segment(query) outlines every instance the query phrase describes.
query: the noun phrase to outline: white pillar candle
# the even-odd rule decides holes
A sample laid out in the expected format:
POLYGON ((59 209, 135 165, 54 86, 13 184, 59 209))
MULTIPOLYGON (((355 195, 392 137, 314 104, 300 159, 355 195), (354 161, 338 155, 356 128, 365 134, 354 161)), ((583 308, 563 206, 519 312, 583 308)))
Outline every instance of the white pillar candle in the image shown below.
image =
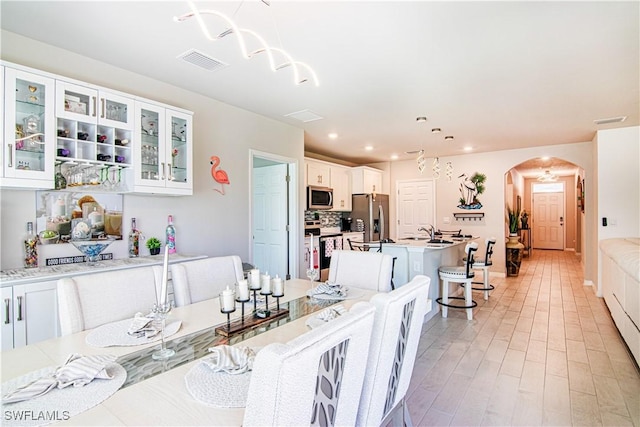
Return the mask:
POLYGON ((242 301, 245 301, 249 299, 249 294, 248 281, 244 279, 243 279, 238 282, 237 287, 237 291, 238 299, 242 301))
POLYGON ((227 288, 221 292, 220 297, 222 310, 226 312, 233 311, 235 307, 235 292, 227 286, 227 288))
POLYGON ((283 282, 283 280, 276 275, 276 276, 273 280, 272 278, 272 283, 273 295, 279 297, 284 295, 283 282))
POLYGON ((168 245, 165 245, 165 249, 163 269, 162 277, 161 288, 159 299, 159 304, 163 306, 166 302, 167 297, 168 263, 168 249, 169 249, 168 245))
POLYGON ((270 280, 270 275, 266 274, 262 275, 261 276, 261 293, 265 294, 269 294, 271 291, 270 280))
POLYGON ((251 269, 249 273, 250 285, 251 290, 260 289, 260 274, 259 269, 251 269))

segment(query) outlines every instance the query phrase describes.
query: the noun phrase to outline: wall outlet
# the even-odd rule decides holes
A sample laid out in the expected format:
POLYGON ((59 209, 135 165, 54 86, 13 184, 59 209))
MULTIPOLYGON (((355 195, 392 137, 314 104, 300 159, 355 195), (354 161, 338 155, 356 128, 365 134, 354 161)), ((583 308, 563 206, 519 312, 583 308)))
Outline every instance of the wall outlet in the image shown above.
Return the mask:
POLYGON ((418 261, 414 261, 413 270, 416 271, 420 271, 420 263, 418 261))
POLYGON ((446 224, 450 224, 451 220, 450 222, 450 217, 444 217, 443 219, 443 223, 446 224))

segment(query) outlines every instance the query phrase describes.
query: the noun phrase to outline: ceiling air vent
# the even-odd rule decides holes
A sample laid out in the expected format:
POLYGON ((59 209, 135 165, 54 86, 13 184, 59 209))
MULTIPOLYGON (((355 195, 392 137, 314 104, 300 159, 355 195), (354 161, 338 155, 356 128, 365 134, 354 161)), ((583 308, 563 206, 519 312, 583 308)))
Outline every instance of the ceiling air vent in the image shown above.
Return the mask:
POLYGON ((303 122, 309 122, 317 120, 323 119, 323 117, 309 110, 301 110, 301 111, 290 113, 285 115, 285 117, 287 117, 299 120, 303 122))
POLYGON ((178 56, 177 58, 206 70, 211 71, 216 71, 220 69, 228 66, 228 64, 211 57, 195 49, 192 49, 178 56))
POLYGON ((598 125, 609 124, 616 123, 620 123, 626 120, 627 116, 618 116, 620 117, 616 117, 601 119, 594 120, 594 123, 598 125))

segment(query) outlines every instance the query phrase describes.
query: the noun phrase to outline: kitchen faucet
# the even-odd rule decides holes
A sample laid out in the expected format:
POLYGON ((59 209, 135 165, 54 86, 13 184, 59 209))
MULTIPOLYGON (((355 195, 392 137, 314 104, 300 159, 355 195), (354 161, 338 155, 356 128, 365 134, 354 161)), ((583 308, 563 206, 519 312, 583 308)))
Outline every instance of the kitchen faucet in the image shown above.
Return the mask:
POLYGON ((433 240, 435 239, 435 228, 433 225, 429 224, 428 226, 429 228, 422 227, 418 228, 418 231, 423 231, 429 233, 430 239, 433 240))

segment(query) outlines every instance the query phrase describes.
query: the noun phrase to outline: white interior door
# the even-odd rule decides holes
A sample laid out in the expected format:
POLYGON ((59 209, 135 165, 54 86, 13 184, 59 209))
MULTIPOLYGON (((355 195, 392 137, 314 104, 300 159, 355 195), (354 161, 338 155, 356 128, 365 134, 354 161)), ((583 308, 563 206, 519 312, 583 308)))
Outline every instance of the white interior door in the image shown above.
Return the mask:
POLYGON ((277 164, 253 169, 253 264, 263 272, 267 272, 273 277, 277 274, 284 279, 287 275, 288 251, 287 212, 288 208, 287 197, 287 164, 277 164))
POLYGON ((535 249, 551 249, 564 250, 564 192, 554 192, 552 193, 533 193, 533 214, 532 218, 533 224, 532 244, 535 249))
POLYGON ((422 181, 402 181, 398 182, 397 199, 397 238, 412 236, 418 234, 418 228, 425 227, 432 224, 435 226, 435 187, 432 179, 422 181))

